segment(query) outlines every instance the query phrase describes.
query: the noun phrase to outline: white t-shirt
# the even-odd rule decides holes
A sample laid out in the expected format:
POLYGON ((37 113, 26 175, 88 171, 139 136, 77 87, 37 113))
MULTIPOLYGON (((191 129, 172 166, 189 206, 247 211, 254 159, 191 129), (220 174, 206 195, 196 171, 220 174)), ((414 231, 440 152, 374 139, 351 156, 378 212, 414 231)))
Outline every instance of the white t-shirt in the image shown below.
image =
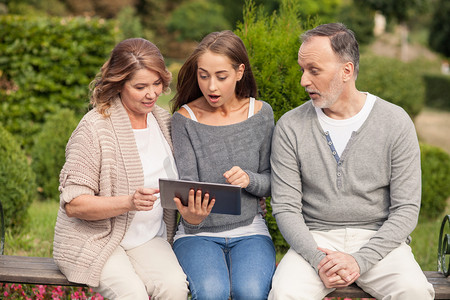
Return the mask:
MULTIPOLYGON (((170 147, 165 139, 153 114, 149 113, 147 116, 147 128, 143 129, 133 129, 137 146, 142 164, 144 173, 144 187, 149 188, 158 188, 159 184, 159 178, 166 178, 177 179, 178 175, 174 159, 170 147)), ((157 236, 166 238, 166 227, 163 218, 163 209, 160 203, 159 194, 156 194, 158 199, 154 204, 153 209, 149 211, 137 211, 129 227, 120 245, 126 250, 139 246, 157 236)))
POLYGON ((347 119, 339 120, 333 119, 329 117, 319 108, 315 108, 318 118, 320 124, 322 128, 325 132, 329 132, 330 137, 334 145, 334 147, 338 155, 341 156, 353 132, 358 130, 366 120, 372 109, 376 99, 376 97, 370 93, 366 93, 366 99, 365 103, 363 107, 357 114, 352 117, 347 119))

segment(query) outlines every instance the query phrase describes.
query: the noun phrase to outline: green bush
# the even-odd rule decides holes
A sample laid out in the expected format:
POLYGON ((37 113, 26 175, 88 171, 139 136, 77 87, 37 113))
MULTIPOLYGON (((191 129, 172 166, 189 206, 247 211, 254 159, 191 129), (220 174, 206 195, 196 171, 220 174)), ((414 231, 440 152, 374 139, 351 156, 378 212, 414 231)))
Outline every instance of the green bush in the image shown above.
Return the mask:
POLYGON ((1 202, 3 207, 6 227, 14 231, 20 229, 24 224, 27 214, 28 208, 36 196, 36 191, 35 176, 31 169, 26 156, 16 140, 4 127, 0 125, 0 188, 1 202))
POLYGON ((211 32, 218 31, 230 28, 230 24, 224 16, 224 7, 220 4, 205 0, 196 0, 194 1, 188 1, 183 3, 173 11, 167 23, 167 27, 170 32, 177 32, 179 41, 190 40, 199 40, 211 32))
POLYGON ((425 144, 420 144, 421 152, 422 182, 422 198, 420 215, 429 218, 435 218, 441 215, 446 207, 446 201, 449 196, 450 198, 450 155, 443 150, 437 147, 425 144))
POLYGON ((144 30, 139 17, 137 15, 136 9, 131 6, 126 6, 120 10, 117 16, 118 25, 121 29, 120 32, 119 39, 122 40, 130 38, 143 37, 144 35, 144 30))
POLYGON ((7 130, 17 137, 19 142, 24 145, 27 153, 31 148, 34 135, 39 132, 47 114, 52 114, 60 108, 73 108, 77 114, 84 114, 88 109, 88 86, 108 56, 115 43, 118 32, 115 28, 115 23, 95 18, 45 18, 6 15, 0 17, 0 100, 0 121, 7 130))
POLYGON ((429 107, 450 111, 450 95, 449 91, 450 83, 450 76, 446 75, 436 74, 425 74, 424 77, 426 93, 425 102, 426 106, 429 107))
POLYGON ((434 11, 432 16, 432 20, 430 25, 429 32, 428 43, 433 50, 442 54, 447 57, 450 57, 450 2, 447 0, 437 0, 433 1, 434 11))
MULTIPOLYGON (((292 0, 283 0, 278 13, 267 15, 261 6, 258 10, 252 2, 247 2, 244 11, 244 22, 239 24, 235 32, 243 41, 249 54, 250 62, 258 87, 258 98, 269 103, 273 108, 275 120, 279 119, 284 113, 300 105, 309 99, 304 89, 300 84, 301 74, 297 61, 300 44, 300 36, 305 29, 299 16, 301 9, 297 2, 292 0)), ((270 198, 266 202, 268 212, 266 218, 270 232, 276 248, 280 252, 285 252, 289 247, 279 231, 270 206, 270 198)))
POLYGON ((360 1, 354 1, 354 3, 350 3, 341 7, 338 16, 338 21, 345 24, 349 28, 354 32, 357 40, 360 46, 370 44, 374 40, 374 36, 373 29, 375 25, 374 21, 375 13, 371 8, 360 1))
POLYGON ((41 131, 36 137, 34 145, 31 153, 32 159, 32 168, 36 176, 36 182, 38 186, 39 195, 44 199, 50 199, 59 201, 59 193, 58 189, 59 183, 59 174, 65 162, 65 148, 71 134, 76 127, 79 121, 72 110, 68 109, 62 109, 49 117, 43 126, 41 131))
POLYGON ((300 69, 297 62, 298 58, 298 51, 301 44, 299 38, 305 29, 299 17, 301 8, 294 0, 283 0, 278 14, 268 16, 262 8, 256 9, 252 2, 247 2, 244 11, 244 22, 238 25, 235 33, 243 40, 248 52, 252 69, 258 86, 259 99, 266 101, 272 106, 276 121, 286 112, 298 106, 310 98, 300 84, 301 76, 300 69))
POLYGON ((413 63, 405 63, 393 58, 374 56, 366 56, 362 55, 360 61, 360 72, 356 83, 359 90, 368 92, 402 107, 409 115, 413 118, 421 111, 424 105, 425 93, 424 83, 422 79, 422 75, 413 63))

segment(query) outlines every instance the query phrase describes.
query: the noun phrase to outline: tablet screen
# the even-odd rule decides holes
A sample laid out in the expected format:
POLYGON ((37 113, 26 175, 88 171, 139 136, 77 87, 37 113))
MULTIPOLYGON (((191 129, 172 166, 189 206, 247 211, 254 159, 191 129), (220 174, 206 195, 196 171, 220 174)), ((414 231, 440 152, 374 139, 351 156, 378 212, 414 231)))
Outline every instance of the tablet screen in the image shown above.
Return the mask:
POLYGON ((212 209, 211 213, 238 215, 241 215, 241 187, 237 185, 223 184, 211 183, 192 181, 165 179, 159 179, 159 184, 161 204, 163 208, 173 209, 177 209, 173 198, 177 197, 181 199, 182 203, 186 206, 188 205, 188 197, 190 189, 196 190, 201 189, 203 194, 207 192, 210 194, 210 199, 215 198, 215 203, 212 209))

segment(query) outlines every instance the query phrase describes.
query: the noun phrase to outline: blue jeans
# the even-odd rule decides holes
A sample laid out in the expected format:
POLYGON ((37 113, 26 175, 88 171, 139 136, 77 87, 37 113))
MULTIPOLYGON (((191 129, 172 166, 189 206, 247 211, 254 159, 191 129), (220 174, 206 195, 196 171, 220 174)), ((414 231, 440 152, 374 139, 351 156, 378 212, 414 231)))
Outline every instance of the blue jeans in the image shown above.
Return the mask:
POLYGON ((176 240, 174 244, 173 249, 182 267, 188 278, 192 299, 208 299, 217 300, 230 298, 234 299, 267 299, 271 286, 272 277, 275 269, 275 251, 273 243, 269 237, 261 235, 254 235, 238 238, 223 238, 199 236, 185 237, 176 240))

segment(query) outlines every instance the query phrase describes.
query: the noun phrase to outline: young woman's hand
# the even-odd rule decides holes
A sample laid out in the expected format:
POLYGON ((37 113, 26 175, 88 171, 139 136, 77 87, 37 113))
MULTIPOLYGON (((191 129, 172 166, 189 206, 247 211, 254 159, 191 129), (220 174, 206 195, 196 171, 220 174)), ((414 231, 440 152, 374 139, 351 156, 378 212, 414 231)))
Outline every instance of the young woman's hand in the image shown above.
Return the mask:
POLYGON ((223 175, 226 179, 227 182, 233 185, 238 185, 242 187, 242 188, 246 188, 249 185, 250 181, 248 174, 244 171, 238 166, 233 166, 230 170, 226 171, 223 175))
POLYGON ((155 194, 159 193, 159 189, 153 188, 139 188, 131 195, 130 200, 131 211, 148 211, 153 209, 154 202, 159 198, 155 195, 155 194))
POLYGON ((181 201, 178 197, 174 197, 174 201, 176 205, 178 210, 182 216, 185 221, 193 225, 197 225, 201 223, 210 213, 215 203, 215 199, 209 200, 209 194, 205 193, 202 201, 202 192, 200 189, 195 192, 192 188, 189 192, 188 206, 184 206, 181 201))

